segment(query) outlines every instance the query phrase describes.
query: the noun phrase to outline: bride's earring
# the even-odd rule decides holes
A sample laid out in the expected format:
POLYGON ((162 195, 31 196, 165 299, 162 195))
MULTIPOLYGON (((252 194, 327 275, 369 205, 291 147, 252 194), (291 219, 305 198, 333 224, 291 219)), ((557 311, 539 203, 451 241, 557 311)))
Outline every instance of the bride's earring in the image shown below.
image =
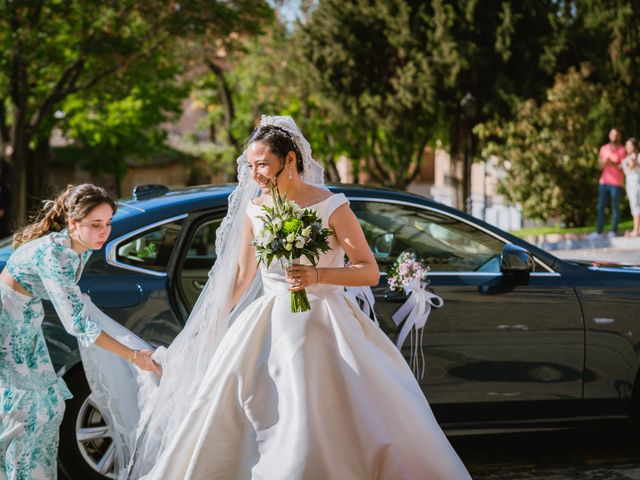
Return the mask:
POLYGON ((291 180, 292 180, 293 176, 292 173, 292 169, 290 166, 288 174, 288 179, 291 180))

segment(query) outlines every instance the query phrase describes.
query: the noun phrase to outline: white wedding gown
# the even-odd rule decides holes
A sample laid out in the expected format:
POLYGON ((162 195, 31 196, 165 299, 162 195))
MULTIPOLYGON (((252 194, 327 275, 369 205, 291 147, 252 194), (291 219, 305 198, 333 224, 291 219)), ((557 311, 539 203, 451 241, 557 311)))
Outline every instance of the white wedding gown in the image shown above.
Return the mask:
MULTIPOLYGON (((184 421, 154 468, 143 478, 159 480, 206 479, 323 480, 377 479, 454 480, 471 477, 439 427, 419 386, 405 360, 390 340, 359 308, 355 300, 340 286, 323 285, 306 288, 312 309, 304 313, 291 313, 290 293, 281 268, 275 261, 268 270, 263 264, 257 273, 262 277, 264 294, 239 313, 218 347, 184 421)), ((339 193, 314 206, 326 227, 331 213, 348 199, 339 193)), ((332 250, 320 257, 319 267, 343 267, 344 252, 332 237, 332 250)), ((259 207, 249 203, 247 210, 256 232, 261 226, 259 207)))

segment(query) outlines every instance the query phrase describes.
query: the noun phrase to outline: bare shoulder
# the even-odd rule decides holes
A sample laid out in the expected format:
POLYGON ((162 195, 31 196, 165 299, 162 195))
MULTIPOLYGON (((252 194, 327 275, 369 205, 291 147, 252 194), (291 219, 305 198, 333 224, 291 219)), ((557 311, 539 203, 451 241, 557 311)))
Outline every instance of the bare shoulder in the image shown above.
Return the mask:
POLYGON ((308 190, 305 195, 307 200, 304 204, 310 205, 325 201, 325 200, 334 195, 332 192, 324 188, 317 187, 312 185, 308 185, 308 190))
MULTIPOLYGON (((338 227, 360 225, 355 214, 351 208, 348 201, 344 201, 346 202, 339 204, 336 208, 332 210, 328 220, 329 227, 335 230, 337 226, 338 227)), ((339 193, 334 195, 340 195, 339 193)))
POLYGON ((314 185, 310 185, 309 188, 310 190, 315 196, 323 198, 327 198, 333 195, 334 195, 331 191, 325 188, 321 188, 314 185))

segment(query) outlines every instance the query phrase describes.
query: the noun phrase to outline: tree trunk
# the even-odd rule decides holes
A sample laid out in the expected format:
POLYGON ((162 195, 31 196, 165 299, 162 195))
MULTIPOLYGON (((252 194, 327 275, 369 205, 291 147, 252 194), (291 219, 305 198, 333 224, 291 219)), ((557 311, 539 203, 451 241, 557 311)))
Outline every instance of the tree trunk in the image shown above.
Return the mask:
POLYGON ((423 159, 427 141, 425 138, 417 147, 415 151, 410 154, 403 162, 404 167, 402 170, 402 175, 398 178, 397 182, 402 184, 401 189, 405 189, 418 177, 423 159))
POLYGON ((465 202, 469 194, 467 187, 468 183, 465 175, 466 171, 467 145, 467 124, 460 114, 453 116, 450 126, 450 142, 451 174, 451 179, 454 192, 454 207, 462 211, 466 211, 465 202))
POLYGON ((122 194, 121 184, 122 178, 122 169, 119 160, 119 156, 115 155, 112 160, 113 169, 114 175, 113 173, 113 178, 115 194, 117 198, 121 198, 122 194))
MULTIPOLYGON (((218 81, 218 87, 219 97, 223 107, 225 128, 228 142, 236 151, 238 155, 241 153, 239 141, 235 137, 232 130, 232 123, 235 117, 235 110, 231 90, 227 83, 223 70, 214 62, 209 60, 207 63, 210 70, 215 74, 218 81)), ((210 140, 215 141, 215 137, 210 140)))
POLYGON ((332 159, 326 159, 325 162, 327 168, 325 172, 329 182, 337 183, 341 183, 341 179, 335 163, 332 159))
POLYGON ((11 146, 11 152, 7 157, 9 187, 11 195, 11 209, 8 213, 7 222, 11 229, 14 230, 24 225, 26 221, 27 211, 27 171, 26 171, 28 152, 28 140, 22 132, 18 132, 19 128, 15 128, 11 146))
POLYGON ((35 150, 27 149, 27 164, 26 171, 27 175, 26 184, 26 207, 28 213, 40 208, 42 200, 49 198, 53 192, 49 191, 50 184, 49 181, 51 152, 49 144, 49 139, 40 138, 37 141, 35 150))
POLYGON ((358 158, 350 160, 351 167, 351 171, 353 178, 353 183, 355 184, 359 184, 360 182, 361 164, 361 160, 359 156, 358 158))
POLYGON ((26 220, 27 206, 27 178, 25 165, 26 163, 26 154, 19 151, 13 151, 8 160, 8 182, 11 195, 11 209, 8 213, 7 218, 7 222, 11 229, 13 230, 24 225, 26 220))
POLYGON ((335 182, 337 183, 341 181, 337 167, 335 163, 335 142, 333 136, 329 133, 326 138, 327 138, 327 143, 329 147, 329 152, 325 160, 326 171, 327 179, 331 182, 335 182))

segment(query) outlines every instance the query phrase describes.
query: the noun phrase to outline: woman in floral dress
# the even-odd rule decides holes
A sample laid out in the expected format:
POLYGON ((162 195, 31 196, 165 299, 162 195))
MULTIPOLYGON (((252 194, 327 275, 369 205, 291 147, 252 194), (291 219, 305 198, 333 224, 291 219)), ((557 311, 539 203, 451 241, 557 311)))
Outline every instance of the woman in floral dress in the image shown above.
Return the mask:
POLYGON ((65 329, 85 346, 95 343, 103 348, 131 361, 141 369, 159 372, 150 357, 152 352, 132 350, 113 339, 88 317, 77 282, 92 251, 101 248, 107 239, 116 205, 104 189, 88 184, 68 187, 56 200, 47 202, 40 215, 41 219, 18 232, 14 237, 14 251, 0 275, 0 479, 55 479, 57 474, 56 459, 58 444, 58 431, 65 408, 65 400, 71 398, 71 394, 63 380, 56 375, 51 362, 41 326, 44 316, 42 300, 47 299, 51 301, 65 329))

